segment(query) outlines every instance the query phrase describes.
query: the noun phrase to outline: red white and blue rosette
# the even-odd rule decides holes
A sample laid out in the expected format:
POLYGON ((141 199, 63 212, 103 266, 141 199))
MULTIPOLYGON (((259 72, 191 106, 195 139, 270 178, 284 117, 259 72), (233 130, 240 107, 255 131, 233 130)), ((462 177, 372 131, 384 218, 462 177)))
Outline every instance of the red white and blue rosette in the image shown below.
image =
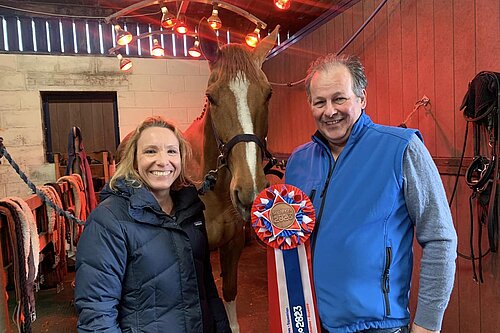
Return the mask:
POLYGON ((252 226, 259 238, 271 247, 283 250, 294 248, 306 241, 309 237, 315 225, 315 213, 314 208, 308 197, 299 189, 291 185, 278 184, 269 187, 261 192, 254 201, 252 208, 252 226))
POLYGON ((252 207, 252 226, 260 239, 267 244, 269 316, 270 332, 305 333, 315 333, 320 332, 319 321, 316 310, 315 299, 311 269, 311 254, 309 244, 309 239, 315 224, 315 215, 314 208, 309 198, 299 188, 285 184, 277 184, 269 187, 261 192, 256 198, 252 207))

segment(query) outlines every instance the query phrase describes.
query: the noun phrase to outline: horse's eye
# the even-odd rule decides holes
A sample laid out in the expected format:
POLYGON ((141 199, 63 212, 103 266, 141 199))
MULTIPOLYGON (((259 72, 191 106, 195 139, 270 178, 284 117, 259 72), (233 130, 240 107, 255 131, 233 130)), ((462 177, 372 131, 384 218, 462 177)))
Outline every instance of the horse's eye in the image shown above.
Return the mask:
POLYGON ((266 101, 269 101, 271 99, 273 92, 274 91, 270 90, 266 98, 266 101))
POLYGON ((206 94, 207 98, 210 103, 210 104, 214 105, 218 105, 217 104, 215 100, 210 94, 206 94))

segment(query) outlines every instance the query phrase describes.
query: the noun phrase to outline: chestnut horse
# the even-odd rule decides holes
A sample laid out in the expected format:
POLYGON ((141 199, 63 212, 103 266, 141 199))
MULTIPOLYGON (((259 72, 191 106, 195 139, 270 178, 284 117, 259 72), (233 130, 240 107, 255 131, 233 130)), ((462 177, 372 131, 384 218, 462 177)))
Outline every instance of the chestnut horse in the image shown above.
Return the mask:
POLYGON ((210 75, 206 92, 207 102, 203 112, 184 133, 193 148, 193 156, 188 168, 193 179, 201 181, 206 174, 214 175, 217 179, 214 188, 201 196, 206 206, 205 216, 209 241, 211 249, 219 249, 223 296, 233 332, 239 332, 236 315, 235 300, 237 292, 237 265, 245 243, 244 228, 245 221, 250 219, 251 206, 256 196, 268 185, 263 168, 263 156, 269 154, 265 146, 268 127, 268 103, 271 96, 271 87, 261 67, 269 51, 274 47, 279 27, 276 27, 272 33, 261 41, 254 50, 239 44, 228 44, 219 48, 218 44, 207 45, 208 41, 201 40, 204 55, 209 61, 210 75))

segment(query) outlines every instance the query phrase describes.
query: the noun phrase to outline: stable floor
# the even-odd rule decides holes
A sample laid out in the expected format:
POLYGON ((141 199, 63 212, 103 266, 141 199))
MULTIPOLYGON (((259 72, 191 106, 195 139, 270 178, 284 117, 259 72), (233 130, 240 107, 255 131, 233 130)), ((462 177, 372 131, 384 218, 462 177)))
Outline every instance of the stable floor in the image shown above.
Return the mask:
MULTIPOLYGON (((268 333, 267 294, 266 255, 266 249, 253 239, 244 250, 239 265, 239 272, 237 308, 241 333, 268 333)), ((73 291, 71 284, 75 273, 68 273, 64 282, 64 289, 58 293, 56 289, 42 290, 36 294, 37 319, 32 326, 32 333, 38 333, 46 332, 53 333, 76 333, 76 326, 77 318, 73 303, 73 291)), ((212 259, 214 275, 220 291, 221 283, 217 252, 212 252, 212 259)), ((17 332, 16 327, 12 324, 12 332, 17 332)), ((11 294, 10 301, 15 298, 11 294)))

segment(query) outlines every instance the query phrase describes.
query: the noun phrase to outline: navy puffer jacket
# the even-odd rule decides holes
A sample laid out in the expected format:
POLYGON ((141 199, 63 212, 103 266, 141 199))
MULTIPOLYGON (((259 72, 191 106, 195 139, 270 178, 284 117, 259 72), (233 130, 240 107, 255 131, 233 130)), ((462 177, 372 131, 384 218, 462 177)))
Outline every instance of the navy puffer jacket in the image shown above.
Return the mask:
POLYGON ((118 181, 116 193, 107 188, 101 194, 101 203, 89 216, 78 245, 76 271, 75 303, 79 314, 78 332, 135 333, 143 332, 152 333, 158 332, 195 333, 230 332, 226 314, 213 280, 203 211, 204 207, 194 187, 187 187, 171 193, 174 202, 175 216, 171 216, 163 212, 153 195, 145 188, 134 188, 127 186, 124 181, 118 181))

